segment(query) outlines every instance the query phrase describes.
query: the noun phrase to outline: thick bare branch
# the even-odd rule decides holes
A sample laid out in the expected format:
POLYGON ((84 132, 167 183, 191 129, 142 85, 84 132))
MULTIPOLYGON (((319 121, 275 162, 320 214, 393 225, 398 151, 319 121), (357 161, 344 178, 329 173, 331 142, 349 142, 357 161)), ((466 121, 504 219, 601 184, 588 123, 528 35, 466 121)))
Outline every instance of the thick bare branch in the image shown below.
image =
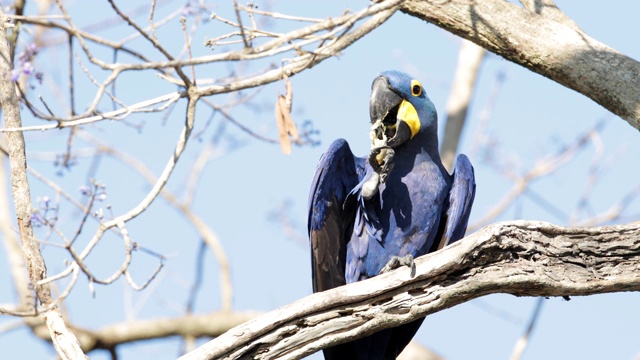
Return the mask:
POLYGON ((411 279, 409 269, 401 269, 370 279, 309 296, 289 305, 266 314, 234 329, 181 358, 182 359, 297 359, 327 347, 386 328, 400 325, 487 294, 504 293, 522 296, 568 296, 640 290, 640 222, 625 225, 589 228, 577 227, 562 227, 542 222, 517 221, 491 225, 442 250, 416 259, 417 275, 411 279))
POLYGON ((629 57, 603 44, 571 26, 502 0, 464 1, 450 1, 438 2, 414 0, 407 0, 402 3, 401 10, 413 16, 423 19, 471 41, 505 58, 553 80, 588 97, 622 118, 635 128, 640 130, 640 89, 637 85, 640 81, 640 63, 629 57))
MULTIPOLYGON (((46 266, 40 249, 40 245, 34 234, 31 221, 32 207, 29 182, 27 176, 27 167, 25 143, 24 137, 22 132, 7 134, 8 149, 11 172, 11 180, 13 197, 23 254, 31 283, 33 284, 39 301, 44 306, 54 303, 49 285, 38 285, 38 281, 46 277, 46 266)), ((7 75, 11 72, 11 58, 9 45, 6 36, 4 21, 0 21, 0 81, 0 100, 4 116, 5 125, 9 127, 21 127, 20 107, 14 84, 7 75)), ((58 354, 63 359, 81 359, 86 357, 80 348, 78 341, 74 335, 67 327, 58 306, 54 306, 44 313, 43 317, 58 354)), ((4 17, 0 9, 0 18, 4 17)))

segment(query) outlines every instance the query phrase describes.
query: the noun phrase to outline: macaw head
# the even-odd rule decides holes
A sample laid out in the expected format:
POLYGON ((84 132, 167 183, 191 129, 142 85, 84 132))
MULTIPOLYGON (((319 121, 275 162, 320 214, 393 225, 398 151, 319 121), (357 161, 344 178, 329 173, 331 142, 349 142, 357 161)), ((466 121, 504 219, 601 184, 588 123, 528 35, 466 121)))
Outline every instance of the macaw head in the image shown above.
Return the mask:
POLYGON ((426 94, 420 82, 407 74, 394 70, 383 72, 373 80, 370 102, 370 115, 372 126, 372 135, 374 143, 380 140, 386 139, 386 145, 394 148, 410 140, 418 134, 429 128, 436 126, 437 118, 435 107, 426 94))

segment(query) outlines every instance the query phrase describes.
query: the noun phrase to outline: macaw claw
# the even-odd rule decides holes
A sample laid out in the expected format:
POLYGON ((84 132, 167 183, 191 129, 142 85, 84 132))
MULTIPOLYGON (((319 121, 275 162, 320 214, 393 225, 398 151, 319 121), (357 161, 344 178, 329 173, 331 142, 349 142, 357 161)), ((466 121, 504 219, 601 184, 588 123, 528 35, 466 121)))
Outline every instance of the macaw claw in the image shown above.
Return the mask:
POLYGON ((393 170, 394 164, 393 160, 395 155, 395 151, 391 147, 387 146, 383 146, 381 147, 376 147, 372 148, 369 157, 369 163, 375 172, 380 175, 380 182, 384 183, 392 170, 393 170))
POLYGON ((392 256, 385 266, 380 270, 379 275, 401 267, 402 266, 406 266, 410 267, 411 271, 410 276, 413 278, 416 274, 416 267, 413 256, 410 254, 408 254, 403 257, 396 256, 392 256))

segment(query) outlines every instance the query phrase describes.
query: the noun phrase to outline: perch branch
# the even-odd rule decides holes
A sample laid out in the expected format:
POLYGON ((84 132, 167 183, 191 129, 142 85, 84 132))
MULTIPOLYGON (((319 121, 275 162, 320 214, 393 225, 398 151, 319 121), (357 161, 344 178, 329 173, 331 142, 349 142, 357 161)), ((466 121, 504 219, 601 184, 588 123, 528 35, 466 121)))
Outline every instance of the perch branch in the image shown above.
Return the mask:
POLYGON ((205 359, 298 359, 330 346, 370 334, 379 330, 400 325, 482 296, 494 293, 504 293, 520 296, 574 296, 640 290, 640 221, 625 225, 601 227, 562 227, 543 222, 517 221, 490 225, 442 250, 416 259, 417 275, 411 279, 409 270, 404 268, 370 279, 309 296, 237 327, 182 357, 182 360, 205 359))

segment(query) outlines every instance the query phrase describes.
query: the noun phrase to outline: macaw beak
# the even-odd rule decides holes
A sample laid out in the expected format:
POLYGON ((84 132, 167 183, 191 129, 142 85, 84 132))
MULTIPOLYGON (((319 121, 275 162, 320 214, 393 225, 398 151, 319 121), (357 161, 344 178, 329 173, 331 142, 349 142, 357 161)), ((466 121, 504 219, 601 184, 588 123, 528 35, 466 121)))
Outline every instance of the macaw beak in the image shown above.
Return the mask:
POLYGON ((418 132, 420 125, 416 110, 411 104, 390 88, 388 81, 385 77, 378 77, 374 82, 372 86, 372 91, 370 99, 370 119, 373 126, 372 133, 373 140, 381 140, 386 137, 387 139, 387 146, 394 148, 404 143, 412 138, 418 132))

